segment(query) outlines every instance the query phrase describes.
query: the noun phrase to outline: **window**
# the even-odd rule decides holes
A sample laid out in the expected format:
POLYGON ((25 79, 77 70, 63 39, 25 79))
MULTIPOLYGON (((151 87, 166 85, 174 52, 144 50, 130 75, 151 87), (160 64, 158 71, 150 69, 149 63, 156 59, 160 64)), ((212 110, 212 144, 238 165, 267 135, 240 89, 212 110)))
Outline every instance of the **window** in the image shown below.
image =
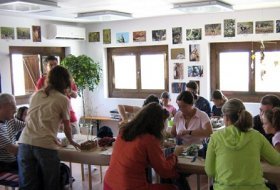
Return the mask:
POLYGON ((36 84, 39 78, 45 71, 45 66, 44 59, 49 55, 56 55, 59 60, 65 57, 65 48, 57 47, 10 47, 11 62, 12 92, 16 98, 17 104, 27 104, 30 96, 35 90, 36 84))
POLYGON ((280 41, 270 41, 268 42, 264 42, 264 55, 263 60, 261 55, 262 51, 261 49, 262 43, 258 42, 214 43, 210 45, 211 53, 211 91, 218 89, 222 90, 228 98, 238 98, 247 102, 259 102, 262 96, 269 93, 280 95, 280 86, 276 84, 280 79, 280 41))
POLYGON ((150 94, 154 94, 158 96, 164 91, 168 91, 168 46, 143 46, 139 47, 130 47, 112 48, 108 48, 107 52, 108 58, 108 77, 109 97, 136 98, 146 98, 150 94))

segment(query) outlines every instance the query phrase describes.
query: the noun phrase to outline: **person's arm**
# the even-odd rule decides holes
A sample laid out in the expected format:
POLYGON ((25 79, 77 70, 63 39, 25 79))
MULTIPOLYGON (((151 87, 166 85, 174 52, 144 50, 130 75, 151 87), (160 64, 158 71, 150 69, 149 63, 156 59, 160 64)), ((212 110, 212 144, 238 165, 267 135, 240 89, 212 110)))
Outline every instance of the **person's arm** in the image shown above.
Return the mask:
POLYGON ((11 154, 15 155, 16 157, 18 150, 18 146, 14 144, 10 144, 8 145, 4 148, 4 149, 11 154))
POLYGON ((67 95, 70 96, 72 98, 77 98, 77 94, 78 96, 77 92, 78 90, 76 85, 73 80, 71 83, 71 90, 69 94, 67 95))
POLYGON ((166 178, 173 178, 177 176, 176 167, 177 159, 177 155, 176 157, 174 153, 166 158, 165 157, 160 145, 160 141, 154 137, 147 139, 143 146, 146 146, 148 159, 152 168, 156 169, 155 170, 161 177, 166 178))
POLYGON ((72 145, 76 148, 79 148, 80 150, 80 145, 73 140, 72 137, 72 130, 70 125, 70 121, 68 120, 63 120, 64 128, 64 132, 66 137, 71 145, 72 145))
POLYGON ((17 132, 23 129, 25 125, 25 122, 19 120, 15 118, 12 119, 7 122, 7 128, 11 128, 16 132, 17 132))
POLYGON ((206 154, 205 167, 205 171, 208 176, 213 177, 215 176, 215 169, 216 165, 215 167, 216 160, 215 145, 213 137, 213 135, 210 139, 210 141, 207 148, 206 154))
POLYGON ((16 145, 12 143, 12 139, 8 139, 10 138, 4 134, 8 134, 6 133, 0 133, 0 149, 4 149, 9 153, 15 155, 17 154, 17 149, 18 151, 17 145, 16 145))
POLYGON ((187 135, 199 137, 210 137, 210 136, 213 132, 212 127, 210 123, 210 121, 206 123, 205 123, 202 129, 190 130, 182 131, 182 134, 179 135, 187 135))
POLYGON ((129 118, 128 119, 127 113, 134 113, 140 110, 140 106, 139 108, 135 106, 125 105, 118 105, 118 111, 120 115, 123 122, 127 122, 129 118))
POLYGON ((262 158, 268 162, 269 164, 274 165, 280 165, 280 155, 278 151, 272 146, 262 134, 258 133, 257 133, 262 142, 261 147, 261 154, 262 158))

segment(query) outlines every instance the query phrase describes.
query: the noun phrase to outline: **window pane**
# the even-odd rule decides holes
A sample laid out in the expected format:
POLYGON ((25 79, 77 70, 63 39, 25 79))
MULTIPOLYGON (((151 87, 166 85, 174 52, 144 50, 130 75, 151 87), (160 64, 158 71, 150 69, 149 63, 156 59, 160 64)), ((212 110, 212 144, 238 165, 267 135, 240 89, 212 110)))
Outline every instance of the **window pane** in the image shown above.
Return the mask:
POLYGON ((25 89, 24 70, 23 63, 23 56, 20 54, 12 54, 12 70, 13 76, 14 94, 16 96, 24 95, 26 94, 25 89))
POLYGON ((140 60, 141 58, 141 88, 144 89, 164 89, 164 68, 165 54, 155 54, 153 55, 141 55, 140 60))
POLYGON ((263 61, 264 62, 260 63, 260 53, 258 52, 256 53, 255 68, 255 87, 257 92, 279 92, 280 90, 280 85, 276 85, 275 81, 280 81, 280 54, 279 50, 274 52, 264 52, 265 56, 263 61))
POLYGON ((128 55, 124 56, 113 56, 115 80, 115 88, 118 89, 136 89, 137 85, 136 80, 136 59, 134 55, 128 55))
POLYGON ((249 53, 247 52, 231 52, 229 53, 221 53, 219 54, 220 60, 220 89, 224 91, 248 91, 249 87, 249 57, 249 53))

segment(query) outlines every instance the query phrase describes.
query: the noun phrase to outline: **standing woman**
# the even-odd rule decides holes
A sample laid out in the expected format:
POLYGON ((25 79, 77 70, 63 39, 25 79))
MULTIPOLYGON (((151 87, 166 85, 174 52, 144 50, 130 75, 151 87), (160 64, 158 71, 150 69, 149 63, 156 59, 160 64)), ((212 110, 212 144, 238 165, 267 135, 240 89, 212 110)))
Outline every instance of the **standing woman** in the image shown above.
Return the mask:
POLYGON ((277 151, 280 152, 280 108, 276 107, 271 110, 266 110, 262 116, 263 126, 265 133, 273 135, 272 140, 272 144, 277 151))
POLYGON ((26 119, 26 127, 24 128, 19 140, 19 147, 18 158, 20 182, 20 190, 30 190, 43 188, 46 190, 56 190, 60 188, 60 162, 57 151, 57 133, 61 122, 63 122, 65 134, 70 144, 79 148, 79 145, 73 141, 71 133, 70 120, 69 122, 70 105, 69 100, 65 94, 66 91, 71 88, 70 76, 67 70, 61 66, 55 66, 48 74, 47 83, 46 87, 33 94, 30 101, 30 105, 26 119))
POLYGON ((252 128, 252 117, 250 113, 244 109, 246 108, 239 99, 231 99, 226 102, 222 108, 223 118, 226 128, 225 128, 214 133, 211 137, 208 146, 205 164, 205 170, 207 175, 214 178, 214 190, 230 190, 234 189, 243 190, 267 190, 263 177, 263 174, 260 161, 262 158, 272 165, 280 165, 280 155, 271 145, 262 134, 252 128))
POLYGON ((155 169, 155 170, 161 177, 168 178, 173 178, 177 176, 176 169, 177 157, 173 154, 166 158, 165 159, 161 146, 162 132, 164 128, 164 121, 169 116, 168 111, 164 109, 157 103, 150 103, 142 108, 138 114, 129 122, 122 127, 115 143, 109 167, 106 173, 104 181, 104 190, 123 190, 127 189, 136 190, 173 190, 177 188, 170 184, 149 184, 146 178, 145 168, 149 166, 155 169))

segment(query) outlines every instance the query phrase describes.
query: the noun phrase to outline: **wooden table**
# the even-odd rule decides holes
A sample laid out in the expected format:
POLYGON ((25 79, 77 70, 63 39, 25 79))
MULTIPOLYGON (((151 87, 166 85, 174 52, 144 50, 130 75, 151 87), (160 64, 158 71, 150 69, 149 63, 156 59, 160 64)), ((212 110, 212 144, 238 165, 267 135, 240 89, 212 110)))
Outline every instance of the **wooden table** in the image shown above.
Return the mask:
POLYGON ((93 136, 93 127, 96 126, 97 130, 98 133, 100 127, 100 123, 103 121, 114 121, 119 122, 119 120, 109 117, 103 116, 83 116, 80 118, 86 121, 90 121, 91 125, 92 123, 91 133, 93 136))
MULTIPOLYGON (((202 174, 206 175, 204 168, 204 159, 198 157, 195 162, 191 162, 192 159, 191 159, 184 157, 178 157, 178 162, 177 166, 178 170, 179 171, 187 173, 199 174, 198 175, 202 174)), ((280 166, 272 166, 267 163, 262 163, 262 165, 264 177, 265 178, 279 187, 280 187, 280 180, 279 182, 280 176, 280 166)))
MULTIPOLYGON (((108 166, 109 164, 112 152, 112 148, 111 147, 104 151, 102 151, 100 147, 97 148, 92 151, 83 151, 77 150, 71 145, 66 146, 68 147, 61 148, 58 150, 58 154, 61 161, 77 163, 81 163, 82 175, 83 173, 83 164, 87 164, 89 169, 89 189, 91 190, 92 189, 91 170, 91 165, 108 166)), ((79 143, 79 144, 87 140, 88 136, 86 135, 74 135, 74 138, 75 142, 79 143)), ((90 140, 94 138, 94 136, 89 136, 90 140)))

